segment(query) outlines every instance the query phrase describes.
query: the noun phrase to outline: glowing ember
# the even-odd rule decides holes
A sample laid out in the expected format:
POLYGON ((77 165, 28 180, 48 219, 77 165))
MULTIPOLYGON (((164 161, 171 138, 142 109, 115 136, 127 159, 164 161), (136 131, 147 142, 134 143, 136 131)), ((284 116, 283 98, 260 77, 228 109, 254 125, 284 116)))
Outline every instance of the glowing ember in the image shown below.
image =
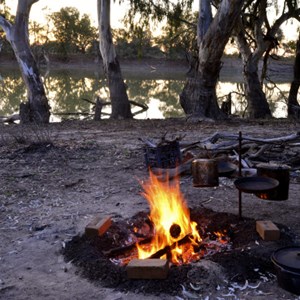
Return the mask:
POLYGON ((142 259, 151 257, 159 251, 165 256, 157 255, 162 258, 167 257, 173 263, 178 264, 187 263, 197 259, 199 259, 199 253, 194 253, 194 246, 198 246, 202 240, 196 228, 197 223, 190 221, 190 213, 185 200, 180 191, 179 180, 175 180, 171 183, 168 179, 164 182, 160 182, 154 174, 151 171, 149 181, 142 185, 144 189, 143 195, 148 200, 150 207, 150 220, 153 222, 155 231, 154 236, 150 244, 138 245, 138 257, 142 259))

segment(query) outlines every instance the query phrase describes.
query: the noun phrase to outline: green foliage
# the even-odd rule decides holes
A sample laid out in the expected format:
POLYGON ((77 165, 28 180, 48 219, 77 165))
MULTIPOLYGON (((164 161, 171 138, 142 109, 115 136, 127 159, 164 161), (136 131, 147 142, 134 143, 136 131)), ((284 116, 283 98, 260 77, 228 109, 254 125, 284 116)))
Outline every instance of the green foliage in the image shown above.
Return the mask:
POLYGON ((150 28, 150 23, 155 26, 159 22, 163 22, 166 24, 163 29, 163 31, 158 38, 153 39, 153 43, 159 46, 163 51, 167 57, 174 58, 183 57, 186 52, 197 51, 196 42, 196 33, 197 15, 191 12, 191 6, 193 1, 189 0, 176 1, 169 1, 165 0, 161 1, 155 0, 146 1, 134 0, 130 0, 130 8, 123 21, 131 35, 135 34, 138 38, 141 32, 145 32, 145 28, 150 28))
POLYGON ((178 22, 181 18, 183 11, 190 10, 193 2, 192 0, 183 0, 175 2, 176 1, 160 0, 130 0, 130 8, 126 17, 132 25, 136 19, 137 14, 141 16, 140 21, 144 23, 149 25, 150 20, 155 21, 161 22, 162 20, 166 19, 170 22, 178 22))
POLYGON ((118 55, 124 58, 156 58, 163 57, 163 53, 160 51, 159 47, 153 45, 153 37, 151 32, 149 28, 145 29, 137 24, 131 30, 127 29, 118 29, 113 31, 113 35, 115 40, 116 48, 118 55))
POLYGON ((11 14, 10 8, 7 6, 5 1, 3 0, 0 2, 1 6, 0 7, 1 11, 1 15, 7 20, 11 22, 13 22, 15 17, 15 16, 11 14))
POLYGON ((49 38, 50 32, 48 24, 43 26, 39 23, 35 21, 33 21, 29 23, 29 33, 31 38, 31 42, 33 45, 37 45, 46 44, 49 42, 49 38))
POLYGON ((76 8, 72 7, 64 7, 60 11, 52 13, 48 17, 54 28, 53 34, 57 42, 58 47, 58 51, 64 55, 66 59, 69 53, 86 53, 89 47, 92 47, 93 42, 97 37, 97 29, 91 25, 89 16, 85 14, 81 17, 79 12, 76 8))
POLYGON ((191 53, 195 56, 197 56, 198 49, 197 42, 197 31, 196 26, 192 25, 197 23, 198 13, 186 10, 188 11, 181 12, 182 17, 184 18, 185 22, 178 22, 176 21, 167 23, 163 28, 162 34, 156 40, 157 44, 163 49, 167 57, 172 58, 184 58, 187 52, 191 53))
MULTIPOLYGON (((5 34, 1 27, 0 28, 0 52, 4 53, 14 55, 10 45, 6 38, 5 34)), ((1 14, 7 21, 12 22, 14 21, 15 17, 15 16, 11 14, 10 9, 6 4, 4 0, 2 2, 1 0, 0 12, 1 14)))

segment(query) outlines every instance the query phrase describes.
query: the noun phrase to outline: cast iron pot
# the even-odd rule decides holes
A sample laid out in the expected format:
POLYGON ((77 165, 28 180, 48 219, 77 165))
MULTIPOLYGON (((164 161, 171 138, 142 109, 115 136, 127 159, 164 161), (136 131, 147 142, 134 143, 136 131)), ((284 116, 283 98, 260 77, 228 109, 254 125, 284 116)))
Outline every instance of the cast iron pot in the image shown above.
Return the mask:
POLYGON ((276 269, 276 273, 279 286, 286 290, 295 294, 300 295, 300 246, 292 246, 290 247, 286 247, 276 250, 273 254, 271 258, 274 264, 276 269))

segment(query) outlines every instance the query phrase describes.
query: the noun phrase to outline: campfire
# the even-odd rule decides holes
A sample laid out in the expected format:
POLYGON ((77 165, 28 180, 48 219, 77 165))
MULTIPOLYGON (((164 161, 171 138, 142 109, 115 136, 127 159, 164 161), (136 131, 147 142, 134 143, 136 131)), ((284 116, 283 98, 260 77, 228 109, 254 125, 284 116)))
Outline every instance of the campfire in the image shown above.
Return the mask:
MULTIPOLYGON (((270 241, 267 247, 261 247, 262 241, 256 242, 259 238, 255 229, 256 221, 252 219, 240 219, 237 215, 217 212, 201 207, 189 208, 180 190, 179 178, 168 179, 161 181, 152 172, 146 182, 141 182, 143 189, 143 195, 149 203, 150 212, 142 211, 127 219, 113 220, 109 217, 102 217, 87 225, 84 235, 76 236, 65 245, 63 253, 67 261, 71 261, 81 270, 80 274, 92 280, 100 280, 105 286, 123 290, 153 294, 162 293, 176 295, 198 291, 198 285, 201 284, 203 291, 214 290, 224 284, 223 275, 230 281, 234 278, 234 287, 238 286, 236 282, 240 283, 242 288, 246 286, 245 281, 255 282, 259 280, 272 280, 273 276, 270 272, 272 268, 269 259, 265 259, 267 248, 268 256, 282 244, 286 244, 291 236, 282 234, 279 239, 275 239, 270 247, 270 241), (150 279, 164 279, 162 280, 149 280, 150 279), (145 285, 144 279, 148 280, 145 285)), ((268 224, 262 223, 259 232, 268 233, 264 231, 268 224)), ((220 290, 220 295, 228 288, 224 285, 220 290)), ((232 290, 232 286, 227 287, 232 290)))
POLYGON ((137 244, 138 252, 138 258, 142 259, 155 257, 162 258, 166 258, 174 264, 179 264, 186 263, 199 258, 199 254, 195 251, 195 247, 199 247, 202 240, 197 229, 197 223, 190 220, 190 213, 185 200, 180 191, 180 186, 178 178, 170 182, 168 179, 161 183, 151 171, 149 181, 143 184, 144 191, 143 196, 147 199, 150 206, 150 214, 149 218, 153 226, 153 238, 149 244, 141 245, 137 244))
POLYGON ((166 177, 164 181, 160 181, 150 170, 150 175, 148 180, 141 184, 144 190, 142 194, 149 204, 150 208, 150 213, 143 223, 133 224, 131 231, 128 235, 129 239, 121 246, 106 252, 106 255, 110 257, 111 261, 119 265, 126 265, 133 259, 164 259, 175 265, 182 265, 197 261, 203 257, 212 254, 230 247, 229 238, 225 231, 221 231, 205 232, 205 224, 199 224, 191 219, 189 209, 183 195, 180 190, 180 185, 179 176, 170 180, 166 177))

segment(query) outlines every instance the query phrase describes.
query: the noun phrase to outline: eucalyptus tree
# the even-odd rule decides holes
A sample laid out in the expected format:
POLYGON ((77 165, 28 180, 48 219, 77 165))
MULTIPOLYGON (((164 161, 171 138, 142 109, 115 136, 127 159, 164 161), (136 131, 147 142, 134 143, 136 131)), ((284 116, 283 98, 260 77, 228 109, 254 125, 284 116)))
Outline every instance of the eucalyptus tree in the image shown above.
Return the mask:
POLYGON ((132 118, 130 104, 127 93, 118 58, 115 49, 113 42, 112 37, 110 22, 110 0, 97 0, 98 15, 99 35, 99 45, 102 58, 104 71, 106 75, 107 82, 109 90, 112 109, 111 116, 112 119, 123 119, 132 118))
POLYGON ((296 45, 296 50, 294 66, 294 76, 293 80, 291 84, 288 100, 288 116, 290 117, 294 116, 299 118, 300 116, 300 106, 297 98, 300 85, 300 31, 299 34, 298 39, 296 45))
POLYGON ((235 29, 235 36, 242 58, 244 66, 244 75, 246 95, 248 103, 248 113, 251 118, 264 118, 272 115, 263 89, 264 73, 265 75, 267 62, 272 50, 276 48, 279 44, 280 26, 286 21, 291 18, 295 18, 299 20, 300 11, 296 0, 285 0, 281 2, 282 6, 280 13, 277 1, 265 0, 249 0, 244 7, 240 18, 235 29), (262 78, 259 77, 259 63, 263 57, 264 64, 262 78), (277 12, 276 18, 271 23, 271 5, 276 8, 274 12, 277 12))
POLYGON ((166 57, 171 58, 184 58, 188 61, 190 68, 189 72, 193 71, 195 56, 196 58, 198 54, 197 37, 197 25, 198 13, 194 11, 190 10, 184 10, 182 13, 182 18, 186 22, 179 22, 178 24, 171 21, 167 22, 165 26, 162 27, 162 33, 160 36, 156 37, 154 41, 162 48, 164 52, 166 57))
POLYGON ((198 64, 193 75, 187 78, 186 82, 180 97, 180 101, 185 113, 189 115, 194 122, 202 118, 223 119, 225 116, 219 107, 217 101, 216 88, 222 64, 221 59, 223 55, 225 47, 228 41, 236 22, 240 15, 244 0, 222 0, 219 5, 216 14, 212 18, 211 4, 211 0, 200 0, 197 38, 199 48, 198 57, 198 64))
MULTIPOLYGON (((3 1, 0 1, 0 8, 1 16, 7 20, 9 21, 13 21, 13 16, 11 15, 10 8, 6 5, 6 1, 5 0, 1 0, 3 1)), ((5 33, 0 27, 0 52, 3 52, 8 49, 5 48, 12 48, 9 46, 9 42, 6 40, 5 36, 5 33)))
MULTIPOLYGON (((218 1, 218 7, 217 12, 213 19, 211 6, 213 1, 209 0, 199 0, 199 10, 198 25, 196 25, 198 32, 194 38, 197 43, 198 40, 198 48, 195 59, 191 60, 193 72, 189 72, 183 90, 180 95, 180 102, 185 112, 191 120, 197 120, 200 118, 207 118, 220 119, 225 117, 218 105, 216 94, 216 87, 222 63, 221 60, 226 45, 241 11, 244 0, 226 0, 218 1)), ((129 17, 134 20, 138 12, 143 22, 149 22, 153 20, 161 21, 165 18, 175 29, 182 21, 195 27, 195 24, 191 24, 184 19, 184 10, 191 10, 192 0, 180 1, 171 1, 165 0, 161 1, 155 0, 146 1, 130 0, 130 9, 129 17)))
POLYGON ((39 0, 18 0, 16 15, 13 23, 8 20, 2 15, 0 15, 0 25, 3 29, 6 35, 6 37, 13 49, 20 68, 23 80, 24 80, 27 91, 27 103, 21 103, 20 108, 20 117, 22 123, 34 122, 38 124, 49 122, 50 113, 50 109, 41 77, 35 60, 30 47, 28 29, 29 15, 32 5, 39 0))
POLYGON ((53 25, 55 29, 53 32, 55 39, 59 46, 61 52, 66 59, 71 52, 75 52, 86 53, 87 48, 92 46, 93 42, 97 39, 97 29, 91 25, 90 17, 86 13, 81 16, 78 9, 74 7, 63 7, 59 11, 51 13, 48 17, 49 21, 54 24, 53 25))
POLYGON ((129 31, 133 33, 137 31, 140 28, 150 28, 151 31, 157 24, 166 23, 162 28, 162 33, 155 39, 155 43, 159 44, 167 56, 171 56, 173 50, 177 51, 179 49, 189 55, 195 49, 196 35, 196 22, 197 18, 192 11, 192 0, 177 1, 161 0, 163 1, 154 0, 146 1, 134 0, 130 0, 129 9, 123 21, 129 27, 129 31))

